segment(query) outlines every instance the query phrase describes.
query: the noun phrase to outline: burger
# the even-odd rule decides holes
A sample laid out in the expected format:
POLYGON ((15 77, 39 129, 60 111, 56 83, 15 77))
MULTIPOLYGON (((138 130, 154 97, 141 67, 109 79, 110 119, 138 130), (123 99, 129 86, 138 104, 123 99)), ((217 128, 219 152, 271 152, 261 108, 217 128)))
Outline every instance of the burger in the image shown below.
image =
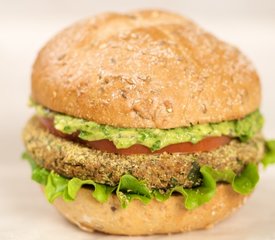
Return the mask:
POLYGON ((27 123, 23 132, 23 139, 26 151, 22 156, 30 162, 32 169, 32 179, 40 185, 47 199, 70 221, 86 231, 98 231, 110 234, 129 235, 145 235, 175 233, 207 228, 224 219, 241 206, 254 189, 259 179, 258 166, 261 162, 265 165, 274 162, 275 142, 265 142, 261 133, 263 118, 259 110, 261 95, 259 78, 250 61, 236 48, 218 39, 184 17, 163 11, 145 10, 125 14, 109 13, 85 19, 63 30, 47 43, 39 53, 33 66, 30 104, 35 110, 35 114, 27 123))

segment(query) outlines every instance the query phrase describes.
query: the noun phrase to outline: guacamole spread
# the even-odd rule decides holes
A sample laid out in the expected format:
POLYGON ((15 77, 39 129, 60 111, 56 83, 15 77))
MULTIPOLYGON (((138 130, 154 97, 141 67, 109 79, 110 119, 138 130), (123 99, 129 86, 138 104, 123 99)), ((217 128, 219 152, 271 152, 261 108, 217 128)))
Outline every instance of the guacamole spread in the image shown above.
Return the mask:
POLYGON ((264 121, 263 117, 259 111, 256 111, 248 115, 243 119, 228 121, 217 123, 200 124, 187 127, 180 127, 169 129, 141 128, 126 128, 116 127, 108 125, 98 124, 94 122, 66 115, 49 110, 38 104, 32 103, 35 108, 38 115, 45 117, 53 118, 55 128, 60 131, 67 134, 71 134, 78 131, 79 133, 79 138, 89 141, 107 139, 113 142, 118 149, 127 148, 135 144, 140 144, 148 147, 153 151, 155 151, 172 144, 187 142, 197 143, 206 137, 230 136, 233 137, 238 138, 242 141, 245 141, 249 139, 261 130, 264 121))

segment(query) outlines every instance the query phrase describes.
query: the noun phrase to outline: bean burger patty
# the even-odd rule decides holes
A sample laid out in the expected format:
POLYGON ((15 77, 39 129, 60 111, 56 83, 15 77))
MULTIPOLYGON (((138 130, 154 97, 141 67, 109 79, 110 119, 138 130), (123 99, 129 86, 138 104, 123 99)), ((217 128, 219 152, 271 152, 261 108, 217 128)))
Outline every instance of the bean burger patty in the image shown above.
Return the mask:
POLYGON ((96 182, 113 186, 117 185, 121 177, 125 174, 130 174, 140 180, 144 180, 149 188, 169 188, 177 185, 181 185, 188 188, 200 185, 201 181, 201 176, 199 170, 201 166, 208 165, 214 169, 221 170, 231 169, 237 174, 241 172, 246 164, 251 163, 257 163, 262 159, 264 152, 264 139, 260 134, 256 134, 253 138, 246 142, 241 142, 236 139, 232 139, 229 144, 224 145, 212 151, 207 152, 185 153, 179 153, 145 154, 123 155, 112 153, 108 153, 89 148, 81 144, 57 137, 53 135, 46 129, 42 127, 37 117, 33 117, 29 121, 24 129, 23 136, 26 148, 38 165, 68 178, 77 177, 81 179, 90 179, 96 182))

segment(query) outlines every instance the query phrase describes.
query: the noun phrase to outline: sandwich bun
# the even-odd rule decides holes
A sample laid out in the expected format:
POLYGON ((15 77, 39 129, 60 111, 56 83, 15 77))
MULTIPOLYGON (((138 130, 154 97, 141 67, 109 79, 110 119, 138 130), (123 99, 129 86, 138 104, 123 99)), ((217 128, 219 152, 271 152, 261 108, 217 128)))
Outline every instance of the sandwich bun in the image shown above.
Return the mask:
POLYGON ((148 10, 122 14, 109 13, 86 19, 69 27, 54 37, 40 52, 33 67, 32 82, 32 98, 38 103, 52 110, 76 117, 85 119, 99 123, 120 127, 147 128, 159 128, 163 129, 187 126, 194 124, 223 121, 241 118, 259 108, 261 95, 258 75, 248 59, 236 48, 219 40, 215 37, 184 17, 163 11, 152 11, 148 10))
POLYGON ((153 199, 147 206, 137 200, 133 200, 126 209, 121 209, 118 198, 113 193, 106 203, 99 203, 92 197, 91 190, 87 189, 81 188, 76 199, 72 202, 64 202, 62 198, 55 199, 54 205, 60 213, 66 217, 69 221, 75 224, 82 229, 89 232, 98 231, 110 234, 121 235, 142 235, 163 234, 183 232, 208 228, 227 217, 242 205, 247 197, 239 194, 233 191, 231 185, 222 184, 218 184, 215 196, 213 197, 211 201, 191 211, 184 208, 182 196, 172 196, 164 202, 159 202, 153 199))

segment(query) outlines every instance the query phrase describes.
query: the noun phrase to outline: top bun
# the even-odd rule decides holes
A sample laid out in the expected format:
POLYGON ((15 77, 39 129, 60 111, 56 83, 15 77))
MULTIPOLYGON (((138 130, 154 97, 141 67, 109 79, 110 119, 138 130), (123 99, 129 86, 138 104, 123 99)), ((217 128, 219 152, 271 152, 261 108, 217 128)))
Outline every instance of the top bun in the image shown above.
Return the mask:
POLYGON ((256 72, 248 59, 236 48, 219 40, 182 16, 162 11, 151 11, 147 10, 121 14, 109 13, 86 19, 73 25, 61 32, 50 41, 46 45, 40 52, 33 67, 32 80, 32 98, 37 102, 52 110, 76 117, 94 121, 100 124, 106 124, 121 127, 148 128, 171 128, 201 123, 216 122, 241 118, 254 111, 259 107, 261 95, 259 79, 256 72))

